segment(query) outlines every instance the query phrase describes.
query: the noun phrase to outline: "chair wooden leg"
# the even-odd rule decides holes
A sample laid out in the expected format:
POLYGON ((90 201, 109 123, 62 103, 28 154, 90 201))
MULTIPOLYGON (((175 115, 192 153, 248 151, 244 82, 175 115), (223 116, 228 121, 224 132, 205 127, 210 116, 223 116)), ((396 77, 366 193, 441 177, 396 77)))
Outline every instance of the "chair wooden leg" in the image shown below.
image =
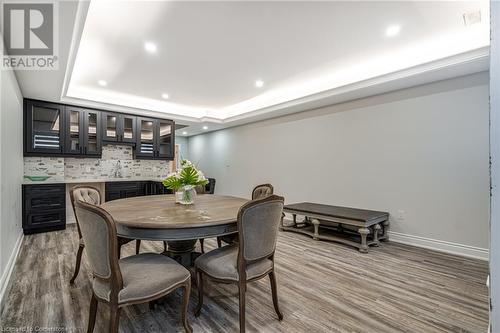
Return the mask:
POLYGON ((283 315, 280 310, 279 308, 278 299, 277 288, 276 277, 274 271, 274 270, 269 273, 269 277, 271 286, 272 294, 272 298, 274 307, 280 321, 283 319, 283 315))
POLYGON ((164 241, 163 240, 164 252, 167 252, 167 243, 168 242, 164 241))
POLYGON ((94 328, 95 324, 96 316, 98 305, 98 301, 94 294, 92 294, 91 302, 90 304, 89 317, 88 324, 87 333, 93 333, 94 328))
POLYGON ((201 253, 203 254, 205 253, 204 248, 204 239, 200 238, 202 239, 199 239, 200 244, 201 248, 201 253))
POLYGON ((197 269, 196 270, 197 281, 198 295, 198 303, 194 313, 195 315, 195 317, 198 317, 200 315, 203 304, 203 276, 201 271, 197 269))
POLYGON ((121 309, 116 305, 110 305, 110 316, 109 329, 109 333, 118 333, 119 325, 119 320, 121 309))
POLYGON ((192 333, 192 329, 188 322, 187 315, 188 308, 190 295, 191 285, 191 279, 189 278, 185 286, 183 286, 183 300, 181 312, 181 322, 183 326, 186 333, 192 333))
POLYGON ((217 237, 217 244, 219 248, 222 247, 222 238, 221 237, 217 237))
POLYGON ((76 259, 75 270, 73 276, 70 281, 70 284, 73 284, 75 280, 79 273, 81 263, 81 259, 83 254, 84 246, 83 244, 80 244, 77 253, 76 259))
POLYGON ((245 331, 245 302, 246 282, 241 280, 238 284, 239 292, 239 317, 240 333, 244 333, 245 331))
POLYGON ((142 240, 138 239, 136 241, 136 254, 139 254, 140 250, 141 241, 142 240))

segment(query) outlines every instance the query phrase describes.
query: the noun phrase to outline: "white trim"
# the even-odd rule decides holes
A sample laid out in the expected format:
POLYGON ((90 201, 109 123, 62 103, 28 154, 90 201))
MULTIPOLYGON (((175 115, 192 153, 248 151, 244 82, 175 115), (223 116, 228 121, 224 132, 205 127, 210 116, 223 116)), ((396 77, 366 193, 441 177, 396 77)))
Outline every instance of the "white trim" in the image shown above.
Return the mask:
POLYGON ((12 252, 6 266, 4 271, 0 279, 0 314, 3 310, 5 300, 4 298, 8 292, 10 285, 12 272, 13 272, 22 243, 24 236, 22 232, 18 238, 15 244, 12 252))
POLYGON ((489 260, 489 250, 487 249, 461 244, 439 240, 422 237, 389 231, 389 240, 394 242, 406 244, 452 254, 483 260, 489 260))

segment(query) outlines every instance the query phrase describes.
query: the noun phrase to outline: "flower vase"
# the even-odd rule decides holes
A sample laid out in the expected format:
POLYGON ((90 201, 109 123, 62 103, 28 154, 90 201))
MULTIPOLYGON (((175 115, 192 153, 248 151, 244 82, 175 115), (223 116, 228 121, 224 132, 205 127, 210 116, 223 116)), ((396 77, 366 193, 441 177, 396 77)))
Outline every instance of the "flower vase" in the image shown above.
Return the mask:
POLYGON ((194 204, 195 196, 196 198, 196 191, 194 186, 188 185, 190 186, 184 186, 183 188, 176 192, 175 197, 176 195, 176 202, 183 205, 190 205, 194 204))

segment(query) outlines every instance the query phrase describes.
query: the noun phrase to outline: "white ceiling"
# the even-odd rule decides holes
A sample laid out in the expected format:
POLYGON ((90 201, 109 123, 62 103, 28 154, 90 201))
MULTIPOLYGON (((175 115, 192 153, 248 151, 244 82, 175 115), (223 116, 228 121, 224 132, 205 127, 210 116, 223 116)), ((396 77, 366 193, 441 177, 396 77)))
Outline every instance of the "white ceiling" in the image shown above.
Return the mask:
POLYGON ((61 53, 67 52, 68 64, 65 83, 61 85, 61 100, 98 106, 130 108, 164 113, 191 126, 190 135, 202 131, 201 126, 207 124, 213 129, 306 109, 321 100, 336 101, 330 97, 365 89, 367 94, 375 91, 372 86, 398 81, 397 88, 404 86, 414 76, 421 76, 417 83, 483 70, 489 42, 489 14, 488 1, 399 2, 305 2, 265 2, 224 2, 106 1, 95 0, 82 6, 82 13, 73 15, 74 33, 70 44, 60 43, 61 53), (463 14, 481 9, 482 23, 466 26, 463 22, 463 14), (402 29, 397 36, 387 37, 385 33, 389 25, 398 25, 402 29), (152 54, 145 51, 144 43, 148 41, 155 43, 158 52, 152 54), (254 87, 257 79, 265 81, 262 88, 254 87), (106 80, 107 87, 98 86, 98 80, 106 80), (170 95, 168 100, 161 98, 162 92, 170 95), (473 63, 480 58, 481 64, 473 63))

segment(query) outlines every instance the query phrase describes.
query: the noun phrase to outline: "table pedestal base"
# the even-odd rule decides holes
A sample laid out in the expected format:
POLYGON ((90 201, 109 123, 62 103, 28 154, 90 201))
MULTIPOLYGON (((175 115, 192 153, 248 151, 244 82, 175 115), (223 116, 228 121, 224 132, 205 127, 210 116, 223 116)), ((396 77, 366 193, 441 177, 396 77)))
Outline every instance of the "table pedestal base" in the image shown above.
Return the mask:
POLYGON ((186 267, 190 267, 194 266, 194 260, 202 253, 195 252, 195 245, 197 241, 195 238, 195 240, 173 241, 167 241, 168 249, 165 253, 168 256, 172 258, 178 262, 182 265, 186 267))

